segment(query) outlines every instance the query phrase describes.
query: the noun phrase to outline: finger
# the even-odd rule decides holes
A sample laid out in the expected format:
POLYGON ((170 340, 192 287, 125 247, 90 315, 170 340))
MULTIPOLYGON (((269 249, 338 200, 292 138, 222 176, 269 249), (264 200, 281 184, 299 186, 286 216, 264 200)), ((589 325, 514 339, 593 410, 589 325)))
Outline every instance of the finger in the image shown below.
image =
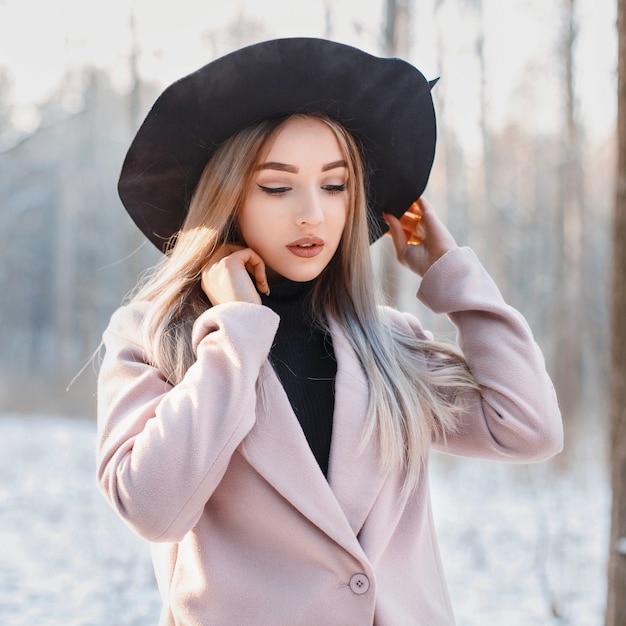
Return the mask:
POLYGON ((429 239, 434 247, 447 248, 455 247, 457 244, 454 237, 439 217, 433 206, 424 198, 420 198, 418 202, 423 212, 420 224, 424 230, 429 235, 429 239))
POLYGON ((246 265, 251 251, 239 245, 225 244, 218 249, 203 269, 201 275, 201 288, 213 304, 217 304, 226 301, 254 299, 256 292, 249 274, 246 270, 246 265))
POLYGON ((270 294, 269 284, 268 284, 267 279, 265 263, 258 254, 251 249, 248 248, 245 252, 247 252, 247 259, 245 262, 245 266, 247 271, 254 276, 255 282, 258 290, 266 295, 270 294))
POLYGON ((416 202, 417 207, 421 214, 421 221, 423 222, 430 223, 434 220, 438 219, 433 207, 424 197, 420 197, 416 202))
POLYGON ((411 204, 407 212, 417 215, 420 217, 423 215, 423 204, 420 198, 411 204))
POLYGON ((406 234, 406 243, 410 245, 420 245, 424 242, 425 234, 424 230, 422 227, 421 222, 423 211, 418 201, 414 201, 404 214, 399 217, 399 221, 406 234))
POLYGON ((383 218, 389 227, 388 233, 391 236, 398 255, 400 254, 407 242, 407 234, 397 218, 391 214, 383 213, 383 218))
POLYGON ((424 230, 429 231, 435 229, 439 231, 446 228, 432 205, 424 198, 420 198, 417 203, 421 210, 422 214, 420 222, 420 226, 422 226, 424 230))
POLYGON ((432 212, 433 207, 432 206, 430 202, 423 196, 421 196, 415 203, 419 209, 422 213, 423 214, 427 212, 432 212))

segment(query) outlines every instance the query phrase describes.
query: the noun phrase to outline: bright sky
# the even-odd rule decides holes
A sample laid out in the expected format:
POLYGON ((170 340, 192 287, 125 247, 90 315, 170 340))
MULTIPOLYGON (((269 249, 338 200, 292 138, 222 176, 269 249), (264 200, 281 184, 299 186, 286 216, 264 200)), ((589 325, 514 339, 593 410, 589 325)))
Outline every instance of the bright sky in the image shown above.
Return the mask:
MULTIPOLYGON (((8 68, 12 76, 12 98, 16 105, 16 122, 26 129, 36 123, 35 105, 45 100, 55 90, 67 70, 90 63, 107 69, 121 90, 127 85, 129 52, 131 45, 130 13, 135 7, 136 31, 142 49, 140 69, 143 76, 164 86, 233 47, 224 31, 234 24, 245 25, 242 15, 262 28, 260 39, 285 36, 327 36, 326 6, 331 6, 332 26, 330 37, 378 54, 383 10, 383 0, 179 0, 161 3, 148 0, 0 0, 0 66, 8 68)), ((552 60, 557 53, 554 35, 560 27, 559 0, 482 0, 486 36, 487 90, 491 119, 499 124, 513 113, 528 117, 529 126, 550 127, 558 117, 558 68, 552 60)), ((429 77, 439 74, 438 45, 443 40, 443 77, 446 87, 447 119, 453 120, 465 134, 465 141, 472 145, 478 133, 477 66, 474 51, 478 21, 466 2, 446 0, 435 21, 433 17, 433 0, 414 0, 415 8, 411 60, 429 77)), ((593 134, 604 136, 612 132, 615 112, 614 102, 616 53, 614 0, 578 0, 580 30, 576 61, 580 103, 586 124, 593 134)))

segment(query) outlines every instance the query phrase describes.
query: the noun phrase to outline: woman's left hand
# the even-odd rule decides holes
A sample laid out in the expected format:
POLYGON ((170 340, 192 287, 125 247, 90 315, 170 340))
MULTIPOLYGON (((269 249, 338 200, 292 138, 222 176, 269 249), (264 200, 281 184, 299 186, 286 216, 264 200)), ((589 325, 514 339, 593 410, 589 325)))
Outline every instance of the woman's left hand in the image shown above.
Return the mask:
POLYGON ((437 216, 431 205, 421 197, 417 202, 422 214, 419 226, 423 240, 421 244, 417 245, 407 243, 409 237, 397 218, 389 214, 383 214, 383 218, 390 228, 389 233, 391 235, 399 262, 417 274, 423 276, 430 266, 442 256, 451 249, 457 247, 455 239, 437 216))

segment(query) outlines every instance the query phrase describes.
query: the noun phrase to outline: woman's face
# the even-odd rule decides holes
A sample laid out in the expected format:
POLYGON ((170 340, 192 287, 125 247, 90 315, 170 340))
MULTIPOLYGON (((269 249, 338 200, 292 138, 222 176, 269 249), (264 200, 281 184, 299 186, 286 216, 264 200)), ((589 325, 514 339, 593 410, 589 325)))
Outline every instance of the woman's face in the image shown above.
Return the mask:
POLYGON ((338 248, 346 221, 349 203, 347 184, 348 169, 338 142, 331 129, 324 123, 313 118, 293 118, 280 127, 265 150, 255 172, 238 220, 239 229, 246 245, 258 253, 266 264, 269 279, 279 276, 299 282, 315 279, 326 267, 338 248))

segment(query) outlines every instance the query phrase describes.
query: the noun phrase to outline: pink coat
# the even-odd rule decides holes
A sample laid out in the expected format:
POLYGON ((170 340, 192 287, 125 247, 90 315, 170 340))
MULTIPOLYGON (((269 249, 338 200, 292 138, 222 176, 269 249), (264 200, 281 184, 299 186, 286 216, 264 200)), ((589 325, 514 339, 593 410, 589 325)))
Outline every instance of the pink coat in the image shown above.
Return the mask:
MULTIPOLYGON (((362 370, 342 331, 333 322, 331 330, 337 362, 336 395, 328 481, 321 472, 283 390, 267 359, 279 319, 268 307, 235 302, 214 307, 198 318, 192 335, 198 359, 178 386, 167 385, 159 371, 146 363, 141 344, 140 327, 146 304, 133 304, 116 311, 104 336, 106 351, 99 379, 98 481, 109 502, 135 531, 152 543, 154 566, 163 603, 161 625, 316 625, 443 626, 455 623, 439 555, 430 502, 426 467, 417 492, 407 498, 401 495, 402 476, 380 471, 374 441, 359 455, 358 447, 365 418, 368 390, 362 370), (257 393, 257 380, 265 380, 265 398, 257 393)), ((558 453, 562 446, 562 424, 552 384, 545 370, 543 358, 522 315, 504 303, 498 289, 468 248, 450 250, 424 275, 418 297, 434 311, 448 314, 458 329, 458 340, 483 393, 469 397, 459 433, 448 437, 445 449, 454 454, 518 462, 540 461, 558 453)), ((415 317, 390 311, 394 323, 410 326, 418 336, 424 333, 415 317)))

